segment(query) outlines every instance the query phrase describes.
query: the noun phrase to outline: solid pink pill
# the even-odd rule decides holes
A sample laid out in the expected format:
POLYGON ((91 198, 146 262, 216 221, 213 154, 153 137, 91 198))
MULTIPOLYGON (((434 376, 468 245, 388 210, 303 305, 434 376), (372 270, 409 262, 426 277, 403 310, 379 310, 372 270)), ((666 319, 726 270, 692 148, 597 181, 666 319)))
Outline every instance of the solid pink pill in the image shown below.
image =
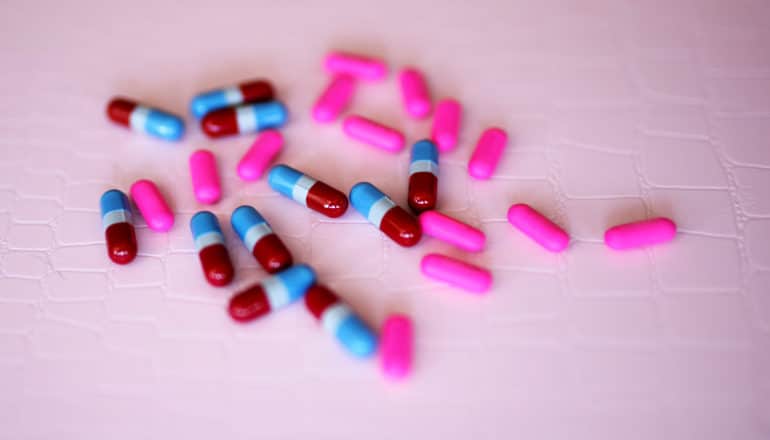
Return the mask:
POLYGON ((203 204, 212 204, 218 202, 221 197, 221 190, 220 181, 217 169, 216 159, 213 153, 207 150, 197 150, 190 156, 189 161, 190 171, 194 193, 197 201, 203 204))
POLYGON ((387 67, 383 61, 379 59, 364 57, 364 56, 340 52, 332 52, 327 55, 324 61, 324 65, 327 71, 331 73, 343 73, 351 75, 356 78, 366 80, 382 80, 387 74, 387 67))
POLYGON ((439 102, 436 108, 431 137, 438 147, 439 151, 444 152, 454 149, 458 141, 461 113, 461 105, 456 101, 452 99, 447 99, 439 102))
POLYGON ((343 131, 350 137, 370 145, 392 152, 398 152, 404 149, 405 141, 403 134, 396 130, 360 116, 348 116, 343 123, 343 131))
POLYGON ((676 224, 668 218, 661 217, 647 220, 619 225, 606 230, 604 238, 605 244, 611 248, 618 250, 630 249, 669 242, 676 236, 676 224))
POLYGON ((149 228, 158 232, 164 232, 170 230, 174 222, 174 217, 166 202, 155 184, 149 180, 144 179, 135 182, 130 189, 131 196, 148 225, 149 228))
POLYGON ((534 209, 525 204, 515 204, 509 208, 507 215, 509 222, 514 226, 543 247, 552 252, 560 252, 566 249, 569 243, 569 237, 567 233, 557 225, 534 209))
POLYGON ((485 236, 483 232, 471 226, 453 218, 435 211, 427 211, 420 214, 419 219, 423 233, 454 245, 464 250, 472 252, 477 252, 483 250, 485 243, 485 236))
POLYGON ((380 343, 381 345, 381 369, 383 374, 388 378, 392 380, 400 380, 405 378, 410 374, 412 365, 413 341, 413 327, 411 319, 407 316, 395 314, 388 317, 382 327, 380 343))
POLYGON ((500 160, 507 141, 507 136, 506 132, 498 128, 490 128, 484 132, 478 141, 469 163, 468 169, 470 176, 479 179, 489 179, 493 174, 500 160))
POLYGON ((355 81, 353 77, 347 74, 339 74, 334 76, 327 87, 318 99, 313 107, 312 114, 315 121, 321 123, 331 122, 335 120, 344 109, 348 106, 354 91, 355 81))
POLYGON ((283 138, 280 132, 273 130, 265 130, 258 136, 253 144, 237 165, 237 171, 240 178, 245 181, 253 181, 259 179, 264 173, 274 158, 282 148, 283 138))
POLYGON ((424 77, 421 72, 413 68, 406 68, 400 72, 399 78, 404 106, 408 114, 414 118, 421 119, 429 115, 431 111, 431 102, 427 86, 424 77))
POLYGON ((423 274, 428 277, 438 280, 474 293, 485 293, 490 289, 492 282, 492 277, 490 272, 485 269, 447 256, 436 254, 429 254, 424 256, 421 262, 421 269, 423 274))

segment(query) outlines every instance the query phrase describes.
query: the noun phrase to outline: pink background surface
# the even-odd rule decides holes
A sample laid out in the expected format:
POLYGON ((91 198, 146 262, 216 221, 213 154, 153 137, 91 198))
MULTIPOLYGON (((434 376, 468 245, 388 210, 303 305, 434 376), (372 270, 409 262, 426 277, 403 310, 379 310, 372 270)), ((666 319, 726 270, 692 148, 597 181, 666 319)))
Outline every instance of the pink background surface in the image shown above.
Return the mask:
MULTIPOLYGON (((255 0, 235 2, 2 2, 0 17, 0 439, 315 438, 770 439, 770 33, 768 1, 553 1, 445 2, 393 1, 375 7, 364 2, 285 2, 255 0), (390 156, 345 139, 338 124, 320 127, 310 121, 310 106, 328 80, 319 63, 329 49, 345 49, 383 56, 393 69, 412 63, 426 72, 434 98, 454 96, 467 106, 459 149, 441 158, 441 209, 482 228, 488 234, 488 251, 468 259, 493 269, 497 287, 487 298, 466 295, 421 278, 417 261, 429 251, 463 254, 429 239, 410 251, 391 244, 352 210, 339 221, 326 220, 272 193, 264 181, 246 185, 237 179, 234 166, 254 136, 210 142, 191 124, 183 144, 165 144, 108 124, 102 110, 111 95, 124 94, 187 115, 188 100, 198 91, 256 76, 271 78, 291 113, 282 160, 346 190, 359 179, 370 179, 404 203, 408 153, 390 156), (187 224, 196 206, 189 183, 186 158, 198 147, 213 149, 221 162, 226 198, 214 208, 224 222, 238 203, 253 203, 267 216, 298 258, 308 262, 375 326, 392 310, 411 314, 416 321, 416 367, 412 381, 397 386, 383 381, 375 363, 351 360, 299 305, 249 326, 233 325, 222 308, 232 291, 264 275, 225 226, 238 272, 233 288, 215 290, 203 282, 187 224), (127 189, 138 178, 156 179, 179 214, 173 231, 161 235, 139 226, 141 256, 127 268, 110 264, 105 254, 97 198, 108 187, 127 189), (672 216, 682 232, 670 245, 618 255, 600 244, 606 226, 654 215, 672 216), (561 257, 547 254, 504 222, 506 210, 513 202, 529 202, 568 229, 575 240, 561 257), (513 139, 494 180, 471 182, 464 168, 475 138, 489 124, 505 127, 513 139)), ((406 119, 392 73, 387 82, 360 87, 352 110, 402 128, 411 142, 428 134, 429 124, 406 119)))

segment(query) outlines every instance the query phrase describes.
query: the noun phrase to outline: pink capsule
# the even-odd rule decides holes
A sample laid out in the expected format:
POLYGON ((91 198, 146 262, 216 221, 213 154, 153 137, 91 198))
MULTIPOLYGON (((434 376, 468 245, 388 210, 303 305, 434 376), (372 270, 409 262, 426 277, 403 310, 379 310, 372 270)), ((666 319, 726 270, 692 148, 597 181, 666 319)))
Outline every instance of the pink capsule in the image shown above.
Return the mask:
POLYGON ((327 55, 324 61, 324 65, 327 71, 334 74, 342 73, 347 74, 359 79, 366 80, 375 81, 384 79, 387 74, 387 67, 381 59, 369 58, 363 56, 340 52, 332 52, 327 55))
POLYGON ((412 364, 413 340, 413 327, 411 319, 407 316, 395 314, 388 317, 383 325, 380 338, 381 352, 381 369, 383 374, 388 378, 394 381, 404 379, 411 373, 412 364))
POLYGON ((630 249, 669 242, 676 236, 676 225, 671 219, 660 217, 641 221, 619 225, 606 230, 604 238, 605 244, 609 247, 618 250, 630 249))
POLYGON ((422 229, 425 234, 454 245, 464 250, 472 252, 477 252, 483 250, 485 243, 485 234, 481 231, 471 226, 437 211, 427 211, 420 214, 419 219, 422 229))
POLYGON ((400 72, 399 79, 404 105, 408 114, 414 118, 419 119, 425 118, 430 114, 432 105, 429 93, 424 77, 421 72, 413 68, 406 68, 400 72))
POLYGON ((214 154, 210 151, 201 149, 196 151, 190 156, 189 161, 190 171, 194 193, 197 201, 203 204, 213 204, 219 201, 221 197, 221 189, 216 160, 214 154))
POLYGON ((392 128, 380 124, 360 116, 353 115, 346 118, 343 123, 343 130, 349 137, 365 143, 394 153, 403 150, 405 143, 405 139, 402 133, 392 128))
POLYGON ((445 99, 438 103, 435 114, 431 137, 438 147, 439 151, 444 152, 453 150, 457 144, 458 140, 461 114, 461 105, 456 101, 452 99, 445 99))
POLYGON ((483 132, 470 159, 468 169, 470 176, 479 179, 489 179, 493 174, 500 160, 507 141, 507 136, 506 132, 499 128, 490 128, 483 132))
POLYGON ((421 270, 424 275, 431 278, 448 283, 450 285, 461 288, 468 291, 481 294, 486 292, 490 289, 492 282, 492 277, 490 272, 482 268, 447 256, 436 254, 429 254, 424 256, 421 262, 421 270))
POLYGON ((570 238, 566 232, 550 220, 526 204, 515 204, 509 208, 507 216, 510 223, 529 237, 549 251, 557 253, 565 250, 568 246, 570 238))
POLYGON ((166 202, 154 182, 144 179, 135 182, 130 189, 131 196, 148 225, 149 228, 157 232, 164 232, 170 230, 174 222, 174 217, 166 202))
POLYGON ((348 105, 352 97, 355 85, 355 81, 353 77, 347 74, 338 74, 333 77, 330 83, 316 102, 312 112, 314 120, 319 123, 333 122, 348 105))
POLYGON ((240 178, 245 181, 252 181, 257 180, 262 177, 272 161, 282 148, 283 140, 281 133, 275 130, 266 130, 260 133, 250 148, 242 158, 237 166, 237 171, 240 178))

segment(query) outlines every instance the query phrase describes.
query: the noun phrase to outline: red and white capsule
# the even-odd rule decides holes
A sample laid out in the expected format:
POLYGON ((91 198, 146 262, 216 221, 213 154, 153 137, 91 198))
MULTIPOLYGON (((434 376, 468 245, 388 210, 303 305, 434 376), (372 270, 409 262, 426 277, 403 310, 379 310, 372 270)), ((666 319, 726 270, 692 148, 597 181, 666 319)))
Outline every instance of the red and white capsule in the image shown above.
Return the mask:
POLYGON ((292 255, 267 222, 253 207, 244 205, 236 208, 231 217, 231 224, 243 243, 263 268, 269 273, 276 273, 292 265, 293 261, 292 255))
POLYGON ((324 329, 338 340, 348 352, 357 357, 363 358, 371 356, 376 351, 377 343, 377 336, 365 322, 346 304, 340 300, 338 296, 326 287, 318 285, 313 285, 308 290, 305 296, 305 303, 308 310, 314 317, 320 321, 324 329))
POLYGON ((134 260, 137 254, 137 245, 135 231, 132 221, 130 206, 127 196, 122 192, 115 189, 105 191, 100 200, 100 209, 109 259, 118 264, 126 264, 134 260))
POLYGON ((411 160, 409 170, 408 201, 409 205, 414 212, 418 214, 425 211, 435 209, 437 201, 438 167, 438 151, 436 145, 429 140, 421 140, 414 144, 411 155, 411 160))
POLYGON ((417 220, 369 182, 359 182, 350 190, 350 202, 355 209, 374 225, 399 245, 406 247, 414 246, 420 241, 422 234, 421 227, 417 220))
POLYGON ((229 284, 234 276, 234 269, 226 247, 224 238, 216 216, 208 211, 200 211, 193 216, 190 223, 190 227, 204 274, 208 282, 214 286, 223 286, 229 284))
POLYGON ((272 168, 268 176, 268 184, 277 192, 313 210, 332 218, 337 218, 344 214, 348 207, 348 199, 344 193, 297 170, 286 165, 281 164, 272 168))

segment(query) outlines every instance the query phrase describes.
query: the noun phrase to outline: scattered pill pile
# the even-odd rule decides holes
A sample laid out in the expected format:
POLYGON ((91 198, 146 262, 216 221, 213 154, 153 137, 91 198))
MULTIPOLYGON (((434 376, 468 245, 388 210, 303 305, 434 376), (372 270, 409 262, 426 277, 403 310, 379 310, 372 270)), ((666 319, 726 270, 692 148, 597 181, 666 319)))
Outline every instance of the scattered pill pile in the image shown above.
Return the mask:
MULTIPOLYGON (((483 252, 487 239, 482 231, 436 210, 438 198, 439 155, 457 148, 463 107, 451 97, 437 102, 430 138, 413 142, 409 167, 407 211, 370 182, 356 182, 348 194, 286 164, 271 165, 283 147, 283 137, 278 130, 288 121, 287 109, 275 96, 273 85, 260 79, 201 93, 191 100, 190 110, 204 133, 211 138, 260 132, 237 166, 236 172, 243 181, 250 182, 266 177, 270 187, 281 195, 330 218, 341 217, 350 206, 386 236, 402 247, 414 247, 424 235, 446 242, 466 252, 483 252)), ((303 299, 307 309, 347 352, 358 358, 367 358, 379 351, 382 374, 395 381, 409 376, 412 368, 414 327, 410 317, 395 313, 386 318, 379 335, 336 293, 319 283, 315 271, 308 265, 295 263, 293 256, 265 218, 253 206, 243 205, 231 212, 230 224, 249 253, 270 276, 232 296, 227 309, 233 320, 246 323, 303 299)), ((389 70, 382 60, 338 52, 327 54, 323 64, 331 78, 310 111, 317 124, 332 124, 347 110, 358 86, 386 79, 389 70)), ((208 211, 198 211, 192 218, 189 225, 204 277, 212 286, 227 286, 236 273, 217 216, 208 211)), ((128 196, 115 188, 102 194, 100 208, 109 259, 118 264, 129 264, 137 255, 138 245, 128 196)), ((140 104, 126 98, 115 98, 107 105, 107 115, 113 122, 160 139, 175 142, 183 137, 185 127, 183 119, 168 112, 140 104)), ((419 264, 423 275, 474 294, 486 294, 494 283, 491 271, 450 256, 432 253, 424 256, 419 264)), ((566 231, 532 207, 518 203, 508 207, 507 218, 514 227, 548 251, 558 253, 568 249, 570 238, 566 231)), ((605 232, 604 242, 611 249, 626 250, 668 242, 676 236, 676 225, 665 217, 614 226, 605 232)), ((406 138, 399 130, 353 113, 342 120, 342 131, 351 139, 396 154, 406 146, 406 138)), ((175 218, 159 188, 151 180, 139 179, 130 188, 131 198, 152 231, 165 232, 172 228, 175 218)), ((194 198, 203 205, 218 204, 222 194, 216 156, 209 150, 197 150, 188 157, 194 198)), ((493 176, 507 145, 508 135, 502 128, 490 127, 481 133, 468 164, 468 176, 485 181, 493 176)), ((417 120, 429 117, 434 108, 424 74, 415 67, 406 67, 397 74, 406 116, 417 120)))

